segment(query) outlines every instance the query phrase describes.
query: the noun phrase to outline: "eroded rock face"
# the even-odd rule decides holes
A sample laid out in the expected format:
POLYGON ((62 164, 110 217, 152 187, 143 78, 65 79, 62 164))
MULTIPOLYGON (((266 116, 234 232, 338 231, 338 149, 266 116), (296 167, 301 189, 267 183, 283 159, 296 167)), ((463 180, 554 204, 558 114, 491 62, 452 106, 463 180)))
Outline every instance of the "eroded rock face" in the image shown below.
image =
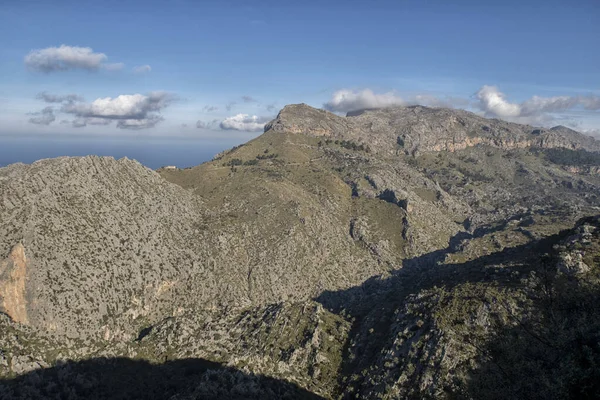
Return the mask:
POLYGON ((590 151, 600 151, 600 145, 594 139, 562 126, 545 129, 493 119, 488 119, 466 111, 416 106, 369 110, 351 113, 345 118, 326 111, 318 110, 304 104, 284 106, 278 117, 265 126, 265 131, 271 130, 356 140, 385 153, 404 152, 408 154, 445 151, 453 152, 479 145, 485 145, 507 150, 535 147, 548 149, 555 148, 564 148, 573 150, 584 149, 590 151))
POLYGON ((26 292, 27 264, 27 259, 25 255, 25 247, 20 243, 15 245, 6 259, 0 262, 0 310, 8 315, 13 321, 21 323, 28 323, 26 292))

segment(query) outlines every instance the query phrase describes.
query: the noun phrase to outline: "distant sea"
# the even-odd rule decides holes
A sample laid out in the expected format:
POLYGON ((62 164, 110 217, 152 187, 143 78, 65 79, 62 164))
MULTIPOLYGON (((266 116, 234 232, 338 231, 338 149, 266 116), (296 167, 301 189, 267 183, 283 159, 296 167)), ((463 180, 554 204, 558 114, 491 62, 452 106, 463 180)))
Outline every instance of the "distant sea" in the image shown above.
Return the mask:
POLYGON ((211 139, 127 137, 88 137, 54 136, 50 137, 40 136, 0 136, 0 167, 16 162, 31 163, 39 159, 63 156, 82 156, 89 155, 110 156, 117 158, 127 157, 138 161, 151 169, 155 169, 168 165, 174 165, 183 168, 197 165, 212 159, 214 155, 224 150, 246 141, 241 139, 215 142, 211 139))

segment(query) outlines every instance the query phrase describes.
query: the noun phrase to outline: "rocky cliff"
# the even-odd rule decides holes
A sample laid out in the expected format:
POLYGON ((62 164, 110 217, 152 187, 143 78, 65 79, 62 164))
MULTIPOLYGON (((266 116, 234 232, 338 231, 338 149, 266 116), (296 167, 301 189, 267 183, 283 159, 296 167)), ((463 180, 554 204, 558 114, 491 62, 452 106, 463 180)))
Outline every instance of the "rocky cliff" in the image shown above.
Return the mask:
POLYGON ((26 291, 27 261, 23 245, 19 243, 13 247, 6 260, 0 262, 0 311, 3 312, 16 322, 26 324, 28 323, 26 291))
POLYGON ((345 118, 322 110, 317 110, 303 104, 286 106, 273 121, 266 125, 265 130, 269 130, 309 134, 317 136, 352 139, 369 145, 380 151, 391 153, 398 151, 414 154, 421 152, 446 151, 452 152, 479 145, 484 145, 507 150, 531 147, 548 148, 584 149, 591 151, 600 151, 600 145, 593 138, 583 135, 563 126, 559 126, 549 129, 517 124, 495 119, 487 119, 467 111, 415 106, 368 110, 350 113, 345 118))

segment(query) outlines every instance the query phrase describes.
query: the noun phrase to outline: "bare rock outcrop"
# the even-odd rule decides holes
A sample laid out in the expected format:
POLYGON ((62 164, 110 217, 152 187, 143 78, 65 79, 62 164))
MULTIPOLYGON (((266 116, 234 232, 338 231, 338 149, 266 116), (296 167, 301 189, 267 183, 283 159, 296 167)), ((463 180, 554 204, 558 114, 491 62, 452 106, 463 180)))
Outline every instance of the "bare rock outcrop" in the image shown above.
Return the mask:
POLYGON ((27 259, 25 255, 25 247, 20 243, 13 247, 10 253, 6 259, 0 262, 0 311, 8 315, 13 321, 27 324, 28 320, 26 291, 27 269, 27 259))
POLYGON ((285 107, 274 120, 265 126, 265 131, 271 130, 356 140, 380 151, 390 154, 401 152, 408 154, 445 151, 453 152, 479 145, 485 145, 506 150, 533 147, 546 148, 563 148, 577 150, 600 151, 600 145, 598 141, 563 126, 548 129, 484 118, 468 111, 418 106, 398 107, 367 110, 349 113, 345 118, 323 110, 315 109, 304 104, 296 104, 285 107))

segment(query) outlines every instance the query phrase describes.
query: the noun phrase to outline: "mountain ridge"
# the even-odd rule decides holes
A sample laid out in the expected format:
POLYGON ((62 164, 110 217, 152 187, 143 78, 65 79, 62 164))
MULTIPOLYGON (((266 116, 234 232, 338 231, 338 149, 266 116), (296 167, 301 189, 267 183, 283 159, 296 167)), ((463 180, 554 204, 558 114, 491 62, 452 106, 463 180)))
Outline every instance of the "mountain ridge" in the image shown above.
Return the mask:
POLYGON ((558 126, 549 129, 485 118, 468 111, 443 108, 433 108, 422 106, 402 106, 379 109, 369 109, 348 113, 345 118, 324 110, 315 109, 305 104, 297 104, 284 107, 276 118, 265 126, 265 132, 272 129, 276 131, 303 132, 313 135, 351 138, 377 146, 382 151, 385 147, 393 148, 396 143, 403 151, 413 154, 431 151, 456 151, 481 144, 504 149, 511 149, 528 147, 581 149, 596 152, 600 151, 600 143, 592 137, 584 135, 566 127, 558 126), (378 136, 385 136, 383 142, 378 136))
MULTIPOLYGON (((560 335, 548 335, 554 314, 568 322, 575 318, 590 338, 596 327, 586 312, 589 302, 576 293, 596 299, 600 224, 593 216, 600 212, 600 156, 578 136, 562 129, 524 133, 531 127, 489 123, 491 141, 480 140, 475 146, 446 146, 455 139, 469 137, 465 129, 488 120, 453 110, 410 108, 371 111, 345 118, 302 104, 285 107, 259 137, 217 155, 213 160, 191 168, 150 170, 136 161, 95 156, 52 159, 0 168, 0 256, 0 301, 0 386, 23 388, 35 384, 38 368, 55 368, 66 377, 71 373, 59 366, 62 361, 126 357, 160 363, 188 358, 201 359, 254 374, 280 379, 324 398, 423 397, 504 398, 564 395, 572 383, 555 378, 569 369, 528 341, 527 329, 566 349, 561 357, 574 363, 580 348, 572 344, 574 323, 561 324, 560 335), (511 364, 495 353, 496 337, 515 346, 515 358, 528 367, 531 347, 554 368, 533 371, 551 383, 537 394, 512 375, 509 383, 487 360, 511 364), (568 316, 545 300, 545 283, 577 311, 568 316), (514 138, 543 137, 548 147, 502 146, 514 138), (494 134, 508 126, 507 137, 494 143, 494 134), (524 332, 511 319, 512 314, 528 327, 524 332), (510 385, 505 397, 491 390, 510 385), (500 307, 493 299, 501 299, 513 314, 500 307), (12 379, 27 372, 28 379, 12 379)), ((578 364, 577 371, 593 373, 578 364)))

